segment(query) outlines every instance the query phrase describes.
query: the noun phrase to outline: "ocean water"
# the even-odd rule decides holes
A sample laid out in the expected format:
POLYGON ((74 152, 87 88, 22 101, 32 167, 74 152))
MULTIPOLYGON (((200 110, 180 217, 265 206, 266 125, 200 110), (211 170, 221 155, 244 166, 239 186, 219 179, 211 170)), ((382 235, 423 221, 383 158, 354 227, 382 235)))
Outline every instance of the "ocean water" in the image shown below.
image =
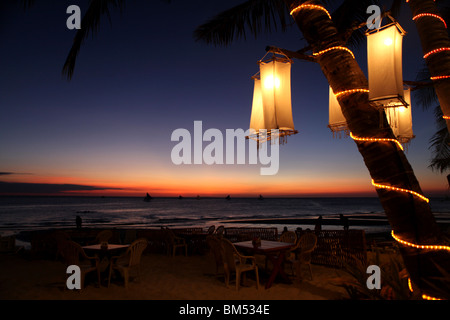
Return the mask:
MULTIPOLYGON (((283 218, 309 218, 314 219, 321 215, 325 218, 338 217, 340 213, 349 216, 385 216, 378 198, 265 198, 261 200, 257 198, 233 198, 229 200, 222 198, 154 198, 149 202, 144 202, 143 198, 123 197, 0 197, 0 234, 11 234, 26 230, 75 227, 75 219, 77 215, 83 219, 83 227, 150 228, 165 226, 170 227, 202 227, 206 228, 211 225, 240 226, 275 226, 281 229, 286 225, 277 223, 276 219, 283 218), (270 221, 249 223, 243 221, 250 219, 264 219, 270 221)), ((431 199, 430 203, 436 216, 450 219, 450 202, 443 199, 431 199)), ((379 226, 358 226, 368 231, 379 231, 387 227, 379 226)), ((294 229, 298 227, 313 227, 313 225, 302 225, 290 224, 287 229, 294 229)), ((324 228, 336 228, 336 226, 324 226, 324 228)))

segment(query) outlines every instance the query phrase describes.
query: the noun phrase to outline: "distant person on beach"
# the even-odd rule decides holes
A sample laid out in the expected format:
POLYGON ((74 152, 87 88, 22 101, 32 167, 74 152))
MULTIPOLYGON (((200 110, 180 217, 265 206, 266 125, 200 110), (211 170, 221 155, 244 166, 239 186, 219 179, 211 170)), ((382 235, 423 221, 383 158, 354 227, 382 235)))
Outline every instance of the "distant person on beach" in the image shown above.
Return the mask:
POLYGON ((321 215, 320 215, 317 220, 315 226, 315 232, 318 232, 322 230, 322 219, 323 219, 321 215))
POLYGON ((340 214, 340 219, 341 223, 343 226, 345 231, 348 231, 349 227, 349 221, 347 217, 346 216, 345 218, 343 214, 340 214))
POLYGON ((80 216, 76 216, 76 223, 77 229, 81 229, 82 223, 82 218, 80 216))

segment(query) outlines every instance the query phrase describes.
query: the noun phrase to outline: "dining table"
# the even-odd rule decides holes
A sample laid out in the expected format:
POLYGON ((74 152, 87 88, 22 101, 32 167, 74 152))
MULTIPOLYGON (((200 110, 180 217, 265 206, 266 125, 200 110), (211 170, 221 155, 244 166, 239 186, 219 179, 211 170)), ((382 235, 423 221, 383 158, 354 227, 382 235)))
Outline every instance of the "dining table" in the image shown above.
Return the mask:
POLYGON ((284 271, 283 264, 285 258, 286 252, 293 248, 295 245, 295 243, 290 243, 277 241, 265 240, 260 240, 262 241, 255 246, 253 240, 248 240, 250 241, 245 241, 233 243, 236 249, 247 252, 251 254, 259 254, 264 255, 273 263, 273 268, 269 278, 265 286, 266 289, 270 288, 278 274, 287 282, 292 283, 288 276, 284 271))
POLYGON ((111 258, 119 255, 126 251, 130 244, 112 244, 108 243, 106 247, 103 243, 103 245, 99 243, 100 244, 87 245, 82 247, 88 255, 92 254, 98 256, 102 265, 103 265, 101 273, 109 271, 109 265, 111 262, 111 258), (103 260, 106 260, 105 264, 102 263, 103 260))

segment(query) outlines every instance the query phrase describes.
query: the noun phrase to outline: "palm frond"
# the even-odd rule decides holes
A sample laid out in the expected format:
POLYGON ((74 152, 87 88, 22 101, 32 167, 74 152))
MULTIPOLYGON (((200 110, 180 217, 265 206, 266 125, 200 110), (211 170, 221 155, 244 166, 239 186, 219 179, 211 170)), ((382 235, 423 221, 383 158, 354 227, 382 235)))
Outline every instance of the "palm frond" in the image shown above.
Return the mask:
POLYGON ((446 123, 442 116, 442 112, 440 106, 437 106, 435 110, 435 114, 437 121, 438 131, 434 134, 430 140, 430 144, 429 149, 432 150, 432 159, 430 163, 429 168, 434 171, 438 171, 442 173, 450 168, 450 136, 447 128, 446 123))
MULTIPOLYGON (((417 104, 421 106, 424 111, 435 105, 439 103, 435 90, 434 86, 419 86, 414 92, 414 97, 417 104)), ((417 81, 422 82, 429 81, 431 74, 430 76, 429 68, 425 67, 418 71, 416 78, 417 81)))
POLYGON ((63 69, 63 74, 67 75, 68 79, 71 79, 73 75, 77 57, 82 45, 89 34, 95 35, 99 29, 102 15, 106 15, 111 23, 111 18, 109 8, 111 6, 118 7, 122 10, 126 0, 92 0, 81 22, 81 29, 78 30, 73 41, 73 44, 66 59, 63 69))
POLYGON ((389 10, 392 17, 393 17, 396 19, 399 17, 403 1, 404 0, 393 0, 390 10, 389 10))
POLYGON ((355 48, 365 41, 365 28, 354 28, 364 22, 366 22, 368 17, 366 12, 369 5, 379 5, 379 1, 375 0, 346 0, 331 14, 339 33, 346 34, 348 30, 354 29, 350 36, 347 40, 348 45, 355 48))
POLYGON ((227 46, 237 39, 246 39, 248 32, 255 37, 262 33, 267 33, 276 30, 279 24, 283 32, 287 29, 287 18, 289 14, 286 6, 282 0, 248 0, 248 1, 222 12, 207 22, 199 26, 194 32, 194 38, 198 41, 202 41, 216 46, 221 45, 227 46))

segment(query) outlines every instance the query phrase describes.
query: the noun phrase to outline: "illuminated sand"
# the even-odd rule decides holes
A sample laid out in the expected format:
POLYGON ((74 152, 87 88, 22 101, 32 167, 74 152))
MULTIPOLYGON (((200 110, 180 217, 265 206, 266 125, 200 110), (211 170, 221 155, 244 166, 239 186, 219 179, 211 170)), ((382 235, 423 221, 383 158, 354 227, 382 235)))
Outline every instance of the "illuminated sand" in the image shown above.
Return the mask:
POLYGON ((211 256, 207 255, 181 256, 171 257, 161 254, 145 254, 142 260, 142 275, 140 280, 130 282, 128 290, 124 288, 123 283, 118 278, 108 289, 105 282, 101 287, 96 287, 95 278, 88 278, 87 286, 80 291, 71 291, 64 288, 66 276, 63 264, 57 261, 41 260, 27 260, 19 256, 5 255, 0 255, 0 299, 55 300, 87 300, 117 299, 126 300, 130 299, 137 300, 246 300, 336 300, 348 298, 344 289, 332 284, 339 278, 345 275, 344 271, 317 265, 313 265, 314 280, 309 280, 309 274, 304 269, 304 280, 300 283, 286 284, 276 281, 271 288, 265 290, 263 284, 266 279, 263 272, 264 260, 259 261, 262 286, 257 290, 252 275, 248 276, 246 286, 241 287, 239 291, 235 291, 234 282, 230 288, 226 288, 222 277, 215 277, 215 265, 211 256))

